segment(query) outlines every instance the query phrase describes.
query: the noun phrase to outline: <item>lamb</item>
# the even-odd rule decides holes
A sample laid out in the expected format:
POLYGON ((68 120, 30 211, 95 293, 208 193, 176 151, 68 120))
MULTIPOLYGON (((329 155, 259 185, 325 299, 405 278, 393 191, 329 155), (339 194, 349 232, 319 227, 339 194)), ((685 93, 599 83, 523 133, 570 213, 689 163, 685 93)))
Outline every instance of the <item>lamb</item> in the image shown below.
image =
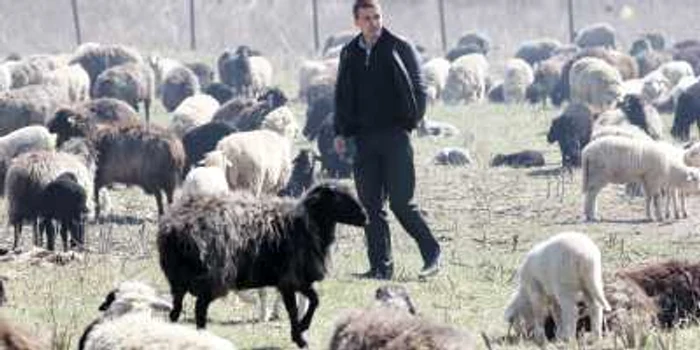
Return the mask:
POLYGON ((224 123, 214 122, 210 122, 194 128, 190 130, 182 137, 182 141, 185 151, 186 156, 185 173, 189 171, 193 166, 203 159, 205 154, 215 149, 218 142, 226 136, 236 131, 236 129, 224 123))
POLYGON ((532 150, 526 150, 520 152, 509 154, 499 154, 495 155, 491 162, 491 166, 494 167, 506 165, 514 168, 527 167, 525 168, 544 166, 544 158, 541 152, 532 150))
POLYGON ((115 66, 104 71, 97 77, 93 85, 92 95, 94 98, 107 97, 116 98, 126 102, 137 111, 139 111, 139 103, 143 102, 147 124, 150 123, 150 108, 154 93, 155 85, 153 71, 146 65, 142 63, 127 63, 121 65, 115 66))
POLYGON ((558 142, 562 159, 562 166, 567 167, 576 167, 581 165, 581 151, 589 142, 591 137, 592 123, 592 116, 590 110, 585 105, 574 103, 568 104, 562 115, 554 119, 551 124, 547 137, 547 142, 550 143, 558 142))
POLYGON ((700 131, 700 82, 696 82, 680 94, 677 101, 671 133, 673 137, 679 140, 685 141, 689 139, 690 131, 690 127, 693 122, 697 122, 700 131))
POLYGON ((511 59, 506 62, 505 73, 503 84, 503 89, 504 101, 508 104, 519 103, 525 101, 526 95, 526 90, 534 81, 534 74, 531 66, 525 61, 516 57, 515 59, 511 59))
MULTIPOLYGON (((55 148, 56 144, 56 136, 49 133, 49 130, 42 126, 34 125, 16 130, 0 138, 0 179, 4 179, 7 171, 13 158, 21 154, 32 151, 43 150, 51 150, 55 148)), ((0 183, 0 193, 4 195, 4 183, 0 183)))
POLYGON ((422 65, 422 69, 426 88, 426 93, 430 101, 436 101, 440 99, 446 84, 450 68, 450 61, 440 57, 437 57, 429 60, 422 65))
POLYGON ((580 29, 577 33, 575 40, 576 45, 582 48, 600 47, 599 46, 611 49, 615 49, 615 41, 616 31, 609 23, 595 23, 580 29))
POLYGON ((40 226, 40 234, 46 231, 47 239, 47 249, 54 251, 55 233, 52 221, 55 220, 59 221, 60 227, 60 233, 62 238, 64 251, 68 251, 68 238, 67 234, 70 230, 71 238, 71 246, 77 245, 82 246, 85 242, 85 218, 88 212, 87 201, 87 196, 84 188, 79 184, 76 176, 70 172, 64 172, 48 184, 41 191, 38 202, 39 206, 38 214, 41 221, 40 226))
POLYGON ((133 123, 138 122, 139 117, 136 111, 123 101, 111 98, 99 98, 77 105, 70 107, 65 107, 57 110, 54 116, 47 124, 48 130, 57 135, 56 145, 60 147, 65 142, 72 137, 76 137, 85 136, 90 133, 95 126, 102 124, 110 124, 133 123), (85 131, 90 128, 91 131, 85 131))
POLYGON ((415 309, 407 291, 402 286, 383 286, 376 289, 375 296, 378 305, 364 309, 352 310, 336 322, 328 350, 358 350, 363 349, 392 350, 404 349, 409 350, 427 349, 444 350, 464 350, 477 349, 473 335, 449 326, 438 324, 415 315, 415 309))
POLYGON ((259 55, 255 55, 255 52, 246 46, 239 46, 234 54, 226 50, 218 59, 219 76, 222 82, 232 87, 235 94, 248 97, 253 97, 257 96, 272 83, 273 69, 269 61, 265 58, 259 55))
POLYGON ((686 166, 682 161, 669 155, 666 148, 653 141, 614 136, 605 136, 597 139, 588 144, 582 153, 583 163, 583 191, 585 195, 584 213, 587 221, 596 220, 596 198, 601 189, 609 183, 641 183, 644 190, 646 206, 646 217, 652 221, 651 202, 653 201, 656 219, 663 221, 660 205, 661 188, 666 187, 691 188, 700 188, 700 170, 686 166))
POLYGON ((79 184, 89 193, 93 188, 93 174, 82 160, 75 155, 61 152, 39 150, 22 154, 13 160, 7 172, 5 179, 5 190, 7 194, 7 214, 9 223, 13 226, 14 230, 13 250, 17 250, 21 242, 21 233, 24 220, 33 222, 34 234, 34 245, 41 245, 41 241, 36 220, 40 214, 40 198, 42 190, 51 182, 64 172, 70 172, 75 175, 79 184))
POLYGON ((446 147, 438 151, 438 154, 434 158, 434 163, 440 165, 446 165, 461 166, 471 164, 475 163, 474 162, 470 155, 469 151, 462 148, 446 147))
POLYGON ((0 115, 2 115, 0 122, 0 137, 20 128, 35 124, 43 125, 54 113, 61 105, 69 103, 68 92, 53 84, 40 84, 38 85, 31 85, 1 93, 0 94, 0 115))
POLYGON ((269 90, 255 100, 237 99, 228 102, 220 107, 214 114, 212 118, 213 121, 225 122, 234 127, 240 131, 247 131, 260 129, 267 114, 287 103, 287 99, 284 93, 280 90, 276 88, 269 90))
POLYGON ((485 99, 486 89, 486 78, 488 74, 489 65, 484 56, 480 54, 470 54, 459 58, 451 64, 446 84, 442 96, 443 100, 447 103, 454 104, 461 102, 477 102, 485 99))
POLYGON ((181 197, 202 196, 219 196, 224 195, 230 191, 226 177, 226 168, 232 166, 231 163, 221 151, 213 151, 206 154, 201 162, 202 166, 194 168, 188 172, 182 185, 181 197))
POLYGON ((602 267, 600 250, 590 238, 584 234, 576 232, 563 232, 537 244, 527 253, 518 270, 518 288, 511 298, 504 314, 506 322, 513 326, 525 325, 525 329, 532 327, 534 331, 534 338, 540 342, 545 338, 544 321, 549 309, 553 306, 558 339, 566 341, 572 340, 575 335, 578 311, 577 306, 577 295, 582 292, 591 322, 591 328, 597 339, 602 336, 603 311, 610 311, 610 306, 603 293, 602 267))
POLYGON ((121 284, 117 289, 110 292, 105 299, 99 309, 105 313, 88 325, 80 338, 78 346, 78 350, 111 350, 132 348, 147 349, 212 349, 235 350, 234 346, 227 340, 208 332, 196 331, 187 327, 164 322, 153 314, 159 311, 168 311, 173 308, 168 302, 160 298, 152 287, 139 282, 128 281, 121 284))
POLYGON ((7 350, 38 350, 44 348, 39 342, 29 337, 26 333, 4 319, 0 319, 0 348, 7 350))
POLYGON ((91 97, 95 97, 93 94, 95 85, 97 81, 97 77, 104 71, 112 67, 126 63, 143 64, 144 60, 139 52, 132 48, 120 45, 107 45, 92 43, 87 43, 80 46, 75 52, 68 64, 80 64, 88 74, 91 82, 90 89, 91 97))
POLYGON ((164 213, 162 194, 164 193, 168 203, 172 203, 174 190, 179 185, 185 164, 185 155, 182 143, 175 135, 162 128, 155 125, 131 124, 108 126, 100 128, 91 135, 86 135, 91 141, 97 156, 97 169, 95 175, 93 196, 96 206, 96 218, 100 217, 101 206, 98 202, 98 195, 100 189, 113 183, 121 183, 140 186, 146 194, 153 194, 156 200, 159 216, 164 213))
POLYGON ((238 132, 225 137, 218 142, 216 149, 222 151, 233 165, 227 169, 227 179, 231 189, 244 189, 249 190, 256 196, 262 193, 276 193, 286 184, 291 169, 291 142, 284 137, 272 131, 266 130, 255 130, 257 131, 238 132))
POLYGON ((236 290, 274 286, 281 292, 289 315, 292 339, 301 348, 307 344, 302 334, 310 325, 319 300, 312 284, 323 279, 326 271, 326 258, 334 239, 336 222, 362 227, 367 222, 367 216, 359 202, 346 189, 334 184, 325 183, 314 186, 299 200, 265 197, 254 198, 240 192, 223 197, 200 198, 176 203, 160 221, 157 242, 161 267, 170 285, 174 306, 169 318, 176 322, 181 313, 183 297, 189 292, 197 297, 195 315, 197 328, 206 327, 207 308, 213 300, 225 295, 230 288, 236 290), (309 300, 309 308, 300 321, 296 306, 295 292, 299 292, 309 300))
POLYGON ((523 42, 516 52, 515 57, 526 61, 529 65, 533 66, 552 57, 557 48, 561 47, 561 44, 558 40, 549 38, 541 39, 523 42))
POLYGON ((618 71, 604 61, 600 59, 592 57, 584 57, 576 62, 572 67, 570 73, 571 101, 575 103, 581 103, 587 105, 594 114, 605 111, 613 107, 617 100, 621 98, 622 84, 622 79, 618 71))
POLYGON ((220 106, 217 100, 205 94, 195 94, 183 100, 171 114, 170 130, 180 137, 184 136, 187 132, 194 128, 210 121, 220 106))
POLYGON ((211 67, 207 64, 202 62, 191 62, 184 65, 191 70, 197 77, 197 79, 201 88, 207 87, 214 82, 214 72, 211 67))
POLYGON ((48 73, 44 78, 44 82, 50 84, 56 84, 67 91, 69 100, 72 103, 78 103, 86 101, 90 99, 90 78, 86 71, 79 65, 75 64, 67 66, 61 67, 48 73))
POLYGON ((317 157, 311 149, 302 149, 292 161, 293 166, 289 180, 283 189, 278 192, 279 196, 299 197, 316 182, 316 176, 315 165, 317 157))

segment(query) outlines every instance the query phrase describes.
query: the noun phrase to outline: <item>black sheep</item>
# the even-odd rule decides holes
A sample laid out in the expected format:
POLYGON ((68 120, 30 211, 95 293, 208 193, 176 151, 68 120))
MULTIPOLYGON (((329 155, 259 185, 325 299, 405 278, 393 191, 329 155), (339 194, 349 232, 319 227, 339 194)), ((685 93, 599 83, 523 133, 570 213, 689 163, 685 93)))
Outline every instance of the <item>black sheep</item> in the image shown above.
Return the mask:
POLYGON ((581 152, 590 140, 592 129, 592 120, 590 112, 587 107, 579 104, 569 104, 563 114, 552 121, 547 137, 548 143, 558 142, 562 158, 562 166, 567 167, 577 167, 581 165, 581 152))
POLYGON ((545 164, 543 156, 541 152, 532 150, 526 150, 520 152, 508 154, 498 154, 492 159, 491 166, 495 167, 505 165, 518 168, 521 167, 535 167, 542 166, 545 164))
POLYGON ((287 185, 277 194, 281 196, 298 197, 315 183, 316 173, 315 165, 317 157, 312 150, 306 149, 302 149, 292 161, 293 167, 287 185))
POLYGON ((695 122, 700 130, 700 83, 695 83, 682 93, 680 95, 677 102, 671 134, 677 139, 684 141, 689 139, 690 130, 690 126, 695 122))
POLYGON ((215 122, 210 122, 196 127, 188 131, 183 137, 183 145, 186 156, 186 162, 183 174, 187 174, 188 171, 203 158, 205 154, 215 149, 218 141, 237 130, 235 128, 225 123, 215 122))
POLYGON ((60 232, 63 242, 64 251, 68 249, 68 239, 67 234, 70 230, 71 238, 71 246, 84 244, 84 236, 85 218, 88 212, 87 203, 87 196, 84 188, 78 183, 75 174, 68 172, 64 172, 46 186, 40 194, 39 206, 40 228, 41 234, 46 233, 47 239, 47 249, 51 250, 55 250, 55 233, 53 220, 58 220, 60 227, 60 232))
POLYGON ((366 224, 367 217, 360 203, 347 190, 335 184, 325 183, 313 187, 299 200, 276 197, 254 197, 242 192, 235 192, 223 197, 198 197, 179 202, 160 220, 157 242, 161 268, 170 284, 173 302, 170 320, 177 321, 180 315, 185 294, 190 293, 196 296, 195 316, 197 328, 205 328, 208 308, 211 302, 227 294, 230 289, 240 290, 270 286, 277 288, 282 296, 290 320, 292 340, 301 348, 307 344, 302 334, 310 325, 319 300, 312 283, 322 280, 326 273, 326 264, 330 246, 335 241, 335 229, 337 222, 361 227, 366 224), (300 319, 296 303, 295 292, 303 294, 309 301, 308 311, 300 319))
POLYGON ((231 100, 234 96, 234 92, 232 88, 227 85, 223 83, 217 82, 213 82, 204 88, 203 92, 211 96, 215 99, 222 105, 231 100))

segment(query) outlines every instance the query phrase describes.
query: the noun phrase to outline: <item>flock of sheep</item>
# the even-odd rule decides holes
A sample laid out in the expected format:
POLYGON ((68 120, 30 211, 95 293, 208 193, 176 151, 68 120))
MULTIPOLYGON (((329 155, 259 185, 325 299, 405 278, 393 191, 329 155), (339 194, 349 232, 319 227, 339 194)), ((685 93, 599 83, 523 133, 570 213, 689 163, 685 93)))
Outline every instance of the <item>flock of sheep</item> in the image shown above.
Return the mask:
MULTIPOLYGON (((139 187, 155 198, 159 216, 157 243, 160 267, 169 284, 172 300, 162 300, 151 286, 136 281, 125 282, 107 295, 99 317, 85 328, 78 349, 111 349, 139 347, 234 349, 234 344, 213 334, 164 321, 156 314, 165 310, 173 323, 179 319, 186 293, 195 296, 195 327, 205 329, 209 304, 233 290, 245 299, 245 290, 256 289, 263 322, 270 317, 266 297, 271 286, 279 292, 275 306, 283 303, 288 314, 292 341, 299 347, 308 346, 305 336, 320 301, 313 285, 324 278, 337 223, 363 227, 368 217, 349 189, 336 182, 317 182, 317 162, 327 178, 347 178, 351 175, 352 157, 333 150, 334 91, 339 50, 353 36, 343 33, 328 37, 321 58, 300 64, 298 99, 308 106, 301 136, 317 142, 318 152, 302 148, 295 156, 293 144, 300 131, 286 95, 273 85, 273 65, 259 52, 245 45, 219 55, 215 70, 202 62, 186 63, 160 56, 143 57, 137 50, 125 46, 88 43, 65 55, 38 55, 9 59, 0 66, 0 191, 6 198, 8 220, 14 231, 13 250, 20 250, 24 222, 33 224, 33 244, 54 251, 57 228, 65 250, 86 247, 85 224, 90 215, 102 221, 110 205, 108 190, 116 183, 139 187), (171 118, 166 128, 150 122, 151 106, 158 98, 171 118)), ((672 201, 675 218, 686 217, 685 197, 700 190, 700 144, 677 145, 662 140, 664 127, 657 110, 675 112, 671 134, 683 142, 689 138, 691 122, 700 120, 700 41, 685 40, 670 47, 662 35, 650 32, 634 42, 629 54, 616 50, 615 30, 605 23, 581 29, 571 46, 549 38, 525 42, 506 63, 502 82, 492 81, 489 64, 490 41, 479 33, 468 33, 443 57, 426 57, 423 62, 426 90, 432 103, 461 104, 489 100, 496 103, 568 103, 551 124, 546 140, 559 143, 564 169, 582 167, 585 220, 597 220, 596 195, 608 184, 638 184, 644 192, 648 220, 669 218, 672 201), (666 198, 666 213, 662 212, 661 199, 666 198)), ((570 341, 589 330, 597 339, 609 334, 621 337, 627 346, 635 347, 652 328, 671 328, 700 315, 696 301, 700 296, 700 265, 671 261, 603 274, 600 250, 586 234, 566 231, 534 246, 520 264, 517 288, 505 310, 505 319, 521 339, 570 341)), ((377 289, 378 306, 351 312, 336 324, 329 349, 473 349, 476 343, 470 332, 432 322, 418 314, 406 290, 397 285, 377 289)), ((494 156, 491 166, 535 167, 544 165, 544 156, 534 149, 494 156)), ((417 129, 418 137, 455 137, 461 130, 447 123, 426 118, 417 129)), ((0 325, 0 338, 9 349, 31 348, 33 341, 4 321, 0 325)), ((473 162, 466 149, 445 148, 434 158, 437 164, 461 165, 473 162)))

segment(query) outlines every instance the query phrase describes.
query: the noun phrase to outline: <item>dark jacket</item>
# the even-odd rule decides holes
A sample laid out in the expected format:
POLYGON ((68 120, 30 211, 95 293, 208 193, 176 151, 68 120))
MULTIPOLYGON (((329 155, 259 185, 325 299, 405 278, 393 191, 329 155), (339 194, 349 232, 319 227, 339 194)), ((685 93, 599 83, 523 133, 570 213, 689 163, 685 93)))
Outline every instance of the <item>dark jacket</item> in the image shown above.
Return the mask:
POLYGON ((402 128, 409 131, 414 129, 425 113, 426 103, 426 95, 421 70, 419 64, 420 60, 417 52, 411 44, 383 28, 380 36, 372 49, 369 58, 359 44, 360 33, 341 50, 335 96, 336 109, 334 123, 336 134, 348 137, 362 133, 394 128, 402 128))

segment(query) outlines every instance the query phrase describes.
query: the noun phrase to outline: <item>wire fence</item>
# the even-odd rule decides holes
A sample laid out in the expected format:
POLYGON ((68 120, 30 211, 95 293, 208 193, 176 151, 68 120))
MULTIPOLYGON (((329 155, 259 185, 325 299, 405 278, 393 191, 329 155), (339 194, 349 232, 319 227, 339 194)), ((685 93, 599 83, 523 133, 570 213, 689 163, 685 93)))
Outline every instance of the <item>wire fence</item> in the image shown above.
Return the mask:
MULTIPOLYGON (((79 41, 125 43, 146 50, 189 50, 195 46, 197 51, 214 53, 241 44, 247 44, 273 55, 309 56, 316 52, 316 28, 321 43, 327 35, 341 31, 354 30, 350 0, 33 0, 29 1, 0 0, 0 50, 19 53, 62 52, 72 50, 79 41)), ((659 31, 676 40, 697 37, 697 20, 700 16, 697 0, 382 0, 386 25, 435 53, 443 52, 443 39, 449 48, 455 44, 460 35, 468 31, 479 31, 492 38, 495 55, 511 55, 521 41, 542 37, 551 37, 565 42, 569 40, 568 6, 571 1, 575 28, 601 21, 611 23, 618 30, 620 42, 624 48, 641 32, 659 31), (439 10, 442 1, 444 8, 444 23, 439 10)))

